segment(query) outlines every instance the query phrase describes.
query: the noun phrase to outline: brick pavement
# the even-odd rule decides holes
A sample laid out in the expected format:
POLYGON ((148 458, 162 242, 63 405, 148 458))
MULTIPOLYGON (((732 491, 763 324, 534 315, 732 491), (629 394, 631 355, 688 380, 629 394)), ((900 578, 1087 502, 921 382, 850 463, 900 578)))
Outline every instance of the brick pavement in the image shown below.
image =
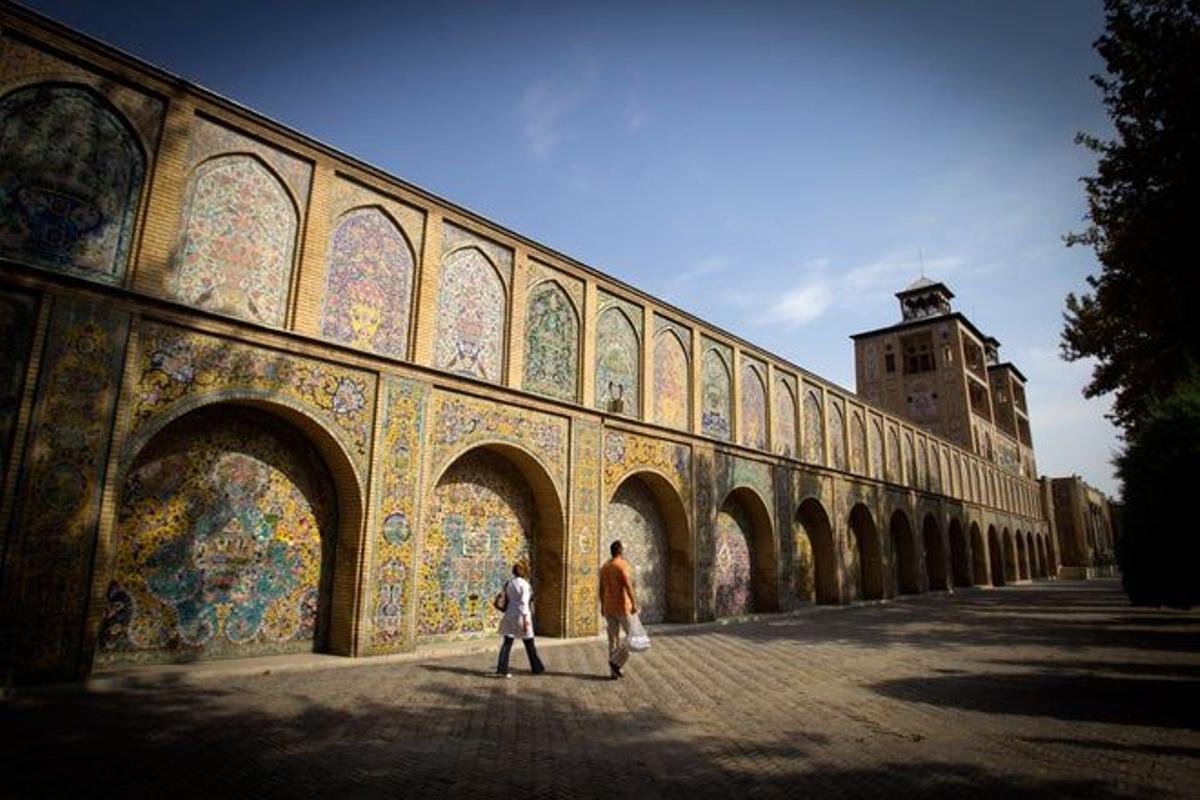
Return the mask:
POLYGON ((916 597, 878 605, 820 609, 736 624, 660 628, 652 651, 633 660, 623 681, 607 681, 602 642, 572 642, 544 648, 551 675, 528 676, 523 653, 514 652, 514 679, 489 678, 494 652, 401 662, 338 662, 336 667, 246 674, 244 669, 169 670, 116 677, 89 691, 56 688, 20 691, 0 705, 2 796, 57 796, 79 788, 88 796, 497 796, 706 796, 952 797, 1009 794, 1049 797, 1200 796, 1200 626, 1200 614, 1130 609, 1114 581, 1045 584, 916 597))

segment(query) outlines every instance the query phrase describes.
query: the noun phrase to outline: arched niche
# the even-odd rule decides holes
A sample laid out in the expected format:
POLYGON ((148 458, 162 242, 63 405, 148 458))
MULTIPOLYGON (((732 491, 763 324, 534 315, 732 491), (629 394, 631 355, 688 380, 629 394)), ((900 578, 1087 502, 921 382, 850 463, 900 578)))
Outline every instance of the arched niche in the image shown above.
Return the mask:
POLYGON ((1010 582, 1015 582, 1020 580, 1020 570, 1018 564, 1018 553, 1014 536, 1010 530, 1006 528, 1002 531, 1001 540, 1003 548, 1004 568, 1005 581, 1010 582))
POLYGON ((507 320, 507 294, 505 284, 497 267, 480 248, 469 246, 452 251, 443 258, 438 290, 437 313, 438 322, 434 366, 447 371, 493 383, 503 382, 507 320))
POLYGON ((848 520, 856 563, 848 566, 854 570, 860 598, 869 600, 882 599, 885 593, 884 568, 881 542, 877 527, 869 510, 864 504, 858 503, 851 510, 848 520))
POLYGON ((522 448, 499 442, 477 445, 456 456, 435 479, 423 518, 424 536, 418 568, 417 639, 433 641, 494 634, 500 615, 489 602, 511 576, 514 562, 521 561, 528 565, 535 601, 534 624, 537 635, 560 636, 565 635, 565 519, 556 488, 542 464, 522 448))
POLYGON ((12 259, 118 286, 125 277, 146 169, 146 157, 137 137, 120 112, 93 88, 81 84, 52 82, 19 87, 0 98, 0 253, 12 259))
POLYGON ((941 530, 935 517, 931 514, 926 514, 922 526, 922 536, 925 559, 927 584, 930 590, 948 590, 950 586, 947 578, 946 555, 941 530))
POLYGON ((795 586, 800 600, 820 604, 837 604, 839 600, 835 538, 830 520, 821 503, 816 498, 808 497, 801 503, 795 514, 795 539, 797 552, 793 558, 797 575, 795 586))
POLYGON ((320 424, 294 409, 265 401, 208 403, 163 422, 120 472, 117 516, 112 527, 110 569, 96 571, 105 610, 96 637, 96 660, 100 663, 175 661, 309 651, 354 654, 354 617, 362 551, 362 495, 346 453, 320 424))
POLYGON ((902 509, 896 509, 891 516, 889 527, 893 561, 893 575, 897 594, 915 594, 921 592, 921 585, 914 531, 907 515, 902 509))
POLYGON ((714 611, 717 617, 733 616, 760 611, 775 611, 779 609, 778 588, 778 559, 770 516, 765 503, 757 493, 747 487, 739 487, 728 493, 717 514, 713 561, 714 611))
POLYGON ((643 608, 650 612, 645 621, 689 622, 694 620, 694 558, 686 512, 682 499, 669 479, 657 472, 645 470, 626 475, 610 496, 605 513, 605 554, 613 540, 620 539, 626 546, 626 554, 634 571, 635 591, 643 608))
POLYGON ((565 401, 576 401, 578 392, 579 336, 579 320, 575 307, 566 291, 554 280, 544 280, 530 290, 526 309, 525 348, 523 386, 526 390, 565 401))
POLYGON ((1001 536, 993 526, 989 526, 987 535, 989 563, 989 573, 990 582, 993 587, 1005 586, 1007 578, 1005 561, 1004 544, 1001 536))
POLYGON ((977 522, 971 522, 970 531, 974 572, 973 578, 975 586, 985 586, 990 585, 989 556, 989 541, 986 541, 977 522))
POLYGON ((956 518, 951 518, 947 529, 951 553, 951 574, 953 586, 958 587, 969 587, 973 584, 972 575, 971 548, 969 545, 967 535, 960 521, 956 518))

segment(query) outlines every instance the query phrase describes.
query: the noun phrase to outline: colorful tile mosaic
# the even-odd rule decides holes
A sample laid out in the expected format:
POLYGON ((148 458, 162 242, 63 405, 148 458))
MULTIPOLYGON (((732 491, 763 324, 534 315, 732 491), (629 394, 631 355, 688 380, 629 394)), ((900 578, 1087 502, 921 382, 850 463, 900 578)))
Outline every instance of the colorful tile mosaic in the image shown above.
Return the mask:
POLYGON ((735 488, 746 487, 756 492, 763 501, 766 508, 770 510, 774 508, 774 491, 771 466, 766 463, 745 458, 729 457, 727 462, 731 464, 730 475, 730 482, 725 486, 720 487, 720 492, 722 496, 726 495, 735 488))
POLYGON ((83 654, 79 652, 112 426, 129 330, 129 315, 80 301, 55 299, 42 360, 9 550, 15 574, 6 575, 5 607, 17 636, 9 643, 18 657, 17 673, 36 672, 44 678, 74 679, 83 654))
POLYGON ((625 416, 638 417, 640 405, 639 376, 641 368, 640 338, 635 328, 634 319, 623 306, 614 305, 601 312, 597 322, 596 345, 596 365, 595 406, 603 410, 610 410, 610 400, 623 399, 625 416))
POLYGON ((646 437, 621 431, 608 430, 604 438, 604 489, 611 492, 629 474, 639 470, 646 469, 660 473, 674 485, 683 503, 684 508, 690 510, 691 486, 691 450, 687 445, 646 437))
MULTIPOLYGON (((713 603, 715 592, 713 560, 715 556, 714 544, 716 537, 717 495, 718 483, 725 482, 730 471, 726 461, 719 470, 714 460, 716 455, 713 449, 706 447, 698 447, 695 453, 694 462, 696 502, 695 519, 695 580, 696 618, 700 620, 713 619, 713 603)), ((720 497, 724 497, 727 491, 722 485, 720 497)))
POLYGON ((481 448, 466 453, 449 467, 437 484, 424 517, 424 534, 418 571, 419 597, 417 619, 417 639, 425 641, 476 637, 495 634, 500 616, 489 601, 511 575, 511 565, 520 559, 532 564, 533 582, 536 587, 538 564, 532 563, 535 510, 533 494, 517 469, 500 455, 481 448))
POLYGON ((923 489, 928 489, 927 477, 929 473, 928 454, 924 440, 917 440, 916 465, 916 486, 923 489))
POLYGON ((583 308, 585 304, 585 283, 579 278, 531 258, 526 261, 528 272, 528 286, 534 286, 548 280, 556 282, 569 297, 573 306, 578 310, 583 308))
POLYGON ((886 479, 894 483, 900 483, 902 479, 901 470, 900 442, 897 430, 894 427, 888 426, 888 434, 886 458, 887 462, 887 470, 886 479))
POLYGON ((600 431, 600 425, 592 421, 575 419, 573 423, 573 446, 571 530, 568 546, 571 568, 569 596, 571 600, 569 636, 594 635, 599 629, 597 591, 599 551, 600 431))
POLYGON ((740 408, 741 444, 762 450, 767 450, 767 424, 765 380, 766 372, 765 364, 743 358, 741 369, 741 404, 740 408))
POLYGON ((298 227, 297 209, 278 179, 257 158, 247 155, 222 156, 200 164, 190 177, 184 201, 180 236, 174 259, 174 296, 187 304, 257 322, 279 326, 284 324, 298 227))
POLYGON ((408 243, 410 253, 421 255, 424 242, 426 216, 424 211, 339 174, 334 179, 325 205, 328 213, 327 220, 331 230, 339 219, 356 210, 375 206, 382 210, 390 220, 394 222, 408 243))
POLYGON ((883 438, 882 425, 879 419, 872 417, 869 432, 870 477, 879 479, 883 478, 883 466, 884 462, 883 449, 883 438))
MULTIPOLYGON (((37 300, 35 296, 14 290, 0 289, 0 486, 4 486, 8 462, 25 381, 25 376, 37 315, 37 300)), ((0 544, 4 540, 0 534, 0 544)))
POLYGON ((257 139, 234 130, 202 116, 195 116, 192 123, 191 136, 187 163, 189 171, 216 156, 235 154, 252 154, 269 166, 274 173, 280 176, 288 188, 293 202, 302 209, 306 206, 312 178, 312 164, 257 139))
POLYGON ((654 345, 654 379, 652 396, 655 422, 679 430, 690 430, 690 372, 686 348, 675 330, 670 327, 662 327, 656 334, 654 345))
POLYGON ((163 120, 164 105, 162 101, 115 79, 112 75, 90 72, 78 63, 66 61, 10 36, 2 36, 0 40, 0 93, 38 83, 69 83, 89 86, 103 95, 128 122, 138 137, 142 151, 149 154, 148 161, 152 161, 163 120))
POLYGON ((732 433, 732 383, 729 365, 732 354, 721 349, 714 343, 706 343, 702 360, 701 387, 701 432, 705 435, 728 441, 732 433))
POLYGON ((429 474, 437 476, 443 468, 466 450, 478 444, 501 442, 518 446, 535 457, 542 465, 559 492, 559 497, 565 497, 568 449, 568 421, 564 418, 451 393, 436 392, 431 403, 432 434, 430 443, 429 474))
POLYGON ((337 508, 332 478, 318 453, 299 430, 266 412, 248 408, 208 407, 176 420, 151 440, 127 474, 120 501, 114 542, 115 560, 98 646, 100 663, 255 655, 322 650, 327 640, 337 508))
POLYGON ((529 294, 525 328, 525 350, 523 386, 526 390, 565 401, 575 401, 577 397, 579 356, 579 316, 569 297, 560 285, 552 280, 546 280, 533 287, 529 294))
POLYGON ((0 254, 17 260, 119 286, 124 279, 145 170, 145 157, 134 133, 104 99, 90 88, 75 85, 39 84, 14 91, 0 99, 0 254))
POLYGON ((495 383, 502 383, 506 324, 506 291, 497 270, 480 249, 472 247, 451 252, 443 259, 438 298, 438 329, 435 347, 435 364, 441 369, 495 383))
POLYGON ((340 441, 360 476, 365 475, 374 409, 375 379, 372 374, 255 347, 149 321, 140 330, 141 360, 134 390, 135 396, 123 464, 128 462, 161 421, 203 403, 232 398, 261 398, 287 405, 313 416, 340 441))
POLYGON ((806 389, 803 407, 804 439, 803 443, 804 461, 816 464, 825 464, 824 426, 822 418, 820 397, 816 391, 806 389))
POLYGON ((851 413, 850 440, 850 470, 857 474, 864 474, 866 467, 866 432, 864 427, 862 414, 856 410, 851 413))
POLYGON ((836 469, 847 470, 847 455, 845 438, 844 412, 841 402, 835 400, 830 402, 828 418, 830 446, 829 446, 831 466, 836 469))
POLYGON ((913 440, 911 434, 905 433, 903 437, 903 456, 905 467, 905 482, 911 486, 916 486, 918 481, 918 472, 913 440))
POLYGON ((327 258, 325 294, 322 318, 322 335, 331 340, 396 358, 406 358, 415 261, 408 243, 395 223, 378 207, 354 209, 342 216, 333 229, 327 258))
POLYGON ((506 289, 512 286, 513 262, 513 253, 510 249, 445 220, 442 227, 442 248, 443 260, 450 258, 457 250, 474 249, 481 252, 497 271, 506 289))
POLYGON ((409 613, 414 607, 415 544, 416 510, 421 493, 420 454, 422 447, 429 388, 426 384, 394 377, 384 378, 378 483, 369 584, 366 591, 371 603, 368 640, 371 653, 378 654, 404 651, 413 645, 409 613))
POLYGON ((789 380, 787 376, 779 376, 776 381, 775 390, 775 411, 774 418, 775 440, 775 452, 779 455, 789 458, 794 458, 797 452, 796 447, 796 397, 794 383, 789 380))
POLYGON ((815 564, 812 545, 808 535, 802 525, 796 523, 793 527, 794 553, 791 575, 791 594, 797 600, 803 603, 814 603, 816 599, 815 564))
POLYGON ((632 567, 634 584, 641 621, 649 623, 662 621, 666 618, 667 602, 667 541, 665 524, 653 494, 643 481, 633 476, 621 484, 608 505, 605 521, 605 546, 618 539, 622 541, 626 558, 632 567))
POLYGON ((718 618, 747 614, 753 610, 750 549, 749 544, 752 533, 751 523, 747 514, 740 504, 730 500, 721 509, 717 517, 714 563, 714 614, 718 618))

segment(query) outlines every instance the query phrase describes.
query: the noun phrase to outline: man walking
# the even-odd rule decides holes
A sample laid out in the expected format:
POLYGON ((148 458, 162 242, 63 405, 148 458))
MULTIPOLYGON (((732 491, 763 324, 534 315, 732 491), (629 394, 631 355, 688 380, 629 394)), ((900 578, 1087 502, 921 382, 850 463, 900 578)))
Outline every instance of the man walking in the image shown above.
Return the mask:
POLYGON ((623 558, 623 547, 620 540, 614 540, 610 546, 611 558, 601 567, 599 575, 599 590, 602 612, 606 619, 610 673, 613 680, 622 677, 622 668, 629 656, 628 638, 629 634, 629 615, 637 613, 637 606, 628 562, 623 558), (625 638, 620 637, 623 630, 625 638))

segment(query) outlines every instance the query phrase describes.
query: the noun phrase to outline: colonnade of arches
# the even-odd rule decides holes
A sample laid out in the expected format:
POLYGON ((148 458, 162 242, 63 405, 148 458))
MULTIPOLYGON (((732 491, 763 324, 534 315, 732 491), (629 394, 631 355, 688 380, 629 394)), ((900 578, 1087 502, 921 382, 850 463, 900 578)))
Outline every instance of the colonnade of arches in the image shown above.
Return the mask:
MULTIPOLYGON (((99 593, 107 603, 96 647, 100 660, 199 658, 308 650, 353 653, 354 608, 361 604, 364 499, 345 451, 321 426, 293 409, 248 400, 203 406, 168 422, 149 438, 120 475, 118 512, 111 532, 112 570, 99 593)), ((1045 535, 948 518, 944 524, 932 510, 892 509, 882 527, 866 502, 854 503, 840 527, 817 497, 808 496, 777 526, 763 496, 748 486, 735 486, 715 508, 710 552, 700 553, 680 489, 662 472, 635 469, 611 488, 603 507, 602 556, 613 539, 621 539, 632 564, 643 617, 647 622, 680 622, 774 611, 801 603, 833 604, 977 585, 996 585, 1045 577, 1053 572, 1045 535)), ((536 633, 552 636, 567 635, 567 526, 561 493, 540 459, 511 444, 491 441, 461 452, 433 477, 425 498, 419 547, 411 521, 383 523, 382 534, 390 544, 414 548, 413 563, 400 566, 392 604, 412 603, 416 642, 492 633, 496 620, 488 600, 518 560, 529 564, 536 595, 536 633)), ((388 617, 383 600, 376 624, 388 617)))

